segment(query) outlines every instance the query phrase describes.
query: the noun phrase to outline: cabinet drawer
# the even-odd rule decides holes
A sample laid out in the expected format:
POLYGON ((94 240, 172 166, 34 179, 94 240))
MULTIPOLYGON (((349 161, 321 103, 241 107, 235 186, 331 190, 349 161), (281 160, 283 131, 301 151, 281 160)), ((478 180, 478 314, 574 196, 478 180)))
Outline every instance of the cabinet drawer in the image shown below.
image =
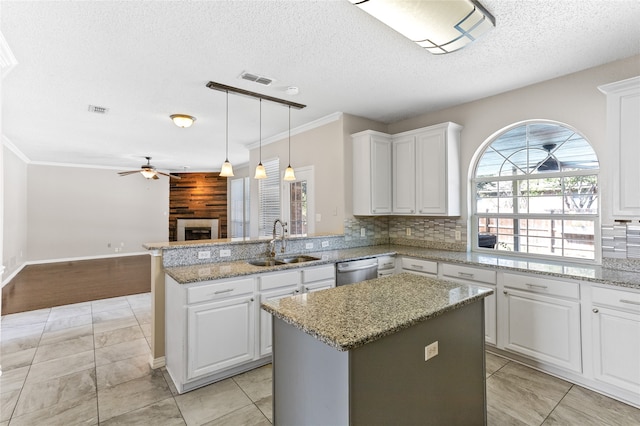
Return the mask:
POLYGON ((187 303, 190 304, 226 298, 234 296, 253 293, 254 289, 254 278, 245 278, 247 279, 232 280, 200 285, 188 288, 187 291, 187 303))
POLYGON ((396 263, 395 256, 380 256, 382 257, 378 257, 378 269, 381 270, 394 269, 396 263))
POLYGON ((330 265, 306 269, 302 270, 302 282, 307 283, 324 280, 333 279, 335 280, 335 264, 330 265))
POLYGON ((300 283, 300 270, 295 270, 293 271, 281 272, 270 274, 266 274, 259 277, 260 286, 260 290, 267 290, 282 287, 296 285, 300 283))
POLYGON ((475 281, 496 285, 496 271, 459 265, 447 264, 441 264, 442 269, 441 273, 445 276, 454 278, 475 281))
POLYGON ((572 282, 560 281, 547 278, 516 274, 504 273, 503 278, 504 286, 508 288, 512 288, 525 290, 536 293, 576 299, 579 299, 579 284, 572 282))
POLYGON ((437 262, 419 259, 403 257, 402 260, 402 269, 433 274, 437 274, 438 269, 437 262))
POLYGON ((595 305, 606 305, 636 312, 640 312, 640 293, 637 293, 612 289, 597 287, 592 287, 592 303, 595 305))

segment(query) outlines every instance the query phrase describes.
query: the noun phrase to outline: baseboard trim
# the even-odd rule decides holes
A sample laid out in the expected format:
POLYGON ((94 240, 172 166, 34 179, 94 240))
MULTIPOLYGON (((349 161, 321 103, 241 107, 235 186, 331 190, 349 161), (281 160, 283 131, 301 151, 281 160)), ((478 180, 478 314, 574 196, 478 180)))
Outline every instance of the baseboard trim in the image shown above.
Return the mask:
POLYGON ((0 288, 2 288, 6 285, 14 278, 27 266, 27 262, 24 262, 16 268, 7 278, 3 280, 1 285, 0 288))
POLYGON ((150 365, 152 369, 157 369, 165 366, 166 364, 166 360, 165 356, 164 356, 157 358, 153 358, 153 354, 150 357, 150 365))

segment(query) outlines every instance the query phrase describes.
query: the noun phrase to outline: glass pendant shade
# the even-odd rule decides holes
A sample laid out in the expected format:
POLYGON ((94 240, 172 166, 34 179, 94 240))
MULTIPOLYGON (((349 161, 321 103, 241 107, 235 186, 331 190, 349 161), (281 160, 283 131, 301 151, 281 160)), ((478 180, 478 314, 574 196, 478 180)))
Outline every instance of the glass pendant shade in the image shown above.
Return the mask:
POLYGON ((261 161, 257 166, 255 172, 254 179, 264 179, 267 177, 265 168, 262 164, 261 161))
POLYGON ((233 171, 232 164, 226 159, 221 168, 220 176, 227 177, 233 177, 234 175, 233 171))
POLYGON ((228 142, 229 128, 228 130, 229 124, 229 94, 227 90, 226 95, 226 133, 225 142, 226 156, 225 161, 221 167, 221 170, 219 176, 226 177, 233 177, 234 175, 232 166, 228 159, 228 142))
POLYGON ((284 174, 284 178, 282 178, 286 181, 295 181, 296 179, 294 171, 294 169, 289 165, 286 169, 284 174))

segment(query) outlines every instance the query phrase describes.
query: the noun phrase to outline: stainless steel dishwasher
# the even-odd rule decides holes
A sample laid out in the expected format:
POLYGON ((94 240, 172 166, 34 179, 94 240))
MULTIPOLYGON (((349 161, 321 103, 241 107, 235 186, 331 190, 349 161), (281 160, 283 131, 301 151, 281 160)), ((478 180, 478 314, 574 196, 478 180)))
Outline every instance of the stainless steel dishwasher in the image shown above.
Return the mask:
POLYGON ((378 262, 376 258, 336 263, 336 286, 338 286, 355 283, 370 279, 377 278, 378 262))

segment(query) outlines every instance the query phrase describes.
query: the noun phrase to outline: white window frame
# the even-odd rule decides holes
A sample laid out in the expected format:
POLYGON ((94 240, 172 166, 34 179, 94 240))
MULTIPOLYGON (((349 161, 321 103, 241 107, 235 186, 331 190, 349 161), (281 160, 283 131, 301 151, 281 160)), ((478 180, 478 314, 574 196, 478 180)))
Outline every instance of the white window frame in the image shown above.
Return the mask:
POLYGON ((280 163, 278 157, 263 161, 263 166, 266 168, 267 178, 258 180, 258 207, 257 211, 258 225, 258 238, 272 238, 273 224, 275 219, 280 219, 282 210, 282 198, 280 180, 280 163), (263 199, 263 192, 266 185, 272 193, 271 195, 277 194, 277 200, 271 200, 268 202, 263 199), (265 207, 270 210, 265 217, 265 207), (269 203, 277 204, 273 206, 268 206, 269 203))
MULTIPOLYGON (((527 180, 576 176, 596 176, 598 180, 598 190, 600 189, 600 169, 544 173, 538 173, 533 175, 496 176, 476 178, 478 165, 487 149, 501 136, 507 132, 517 127, 533 124, 554 124, 564 127, 582 135, 579 131, 564 123, 550 120, 527 120, 510 125, 494 133, 479 147, 474 156, 470 169, 469 201, 471 206, 470 225, 471 232, 469 236, 471 241, 469 245, 474 252, 506 256, 511 256, 561 262, 566 261, 577 263, 601 264, 602 259, 601 242, 601 207, 602 203, 601 192, 598 191, 598 202, 597 214, 582 215, 568 214, 495 213, 482 213, 477 211, 477 183, 482 182, 487 182, 527 180), (585 259, 570 257, 511 251, 479 247, 478 242, 479 229, 478 222, 481 217, 512 219, 576 219, 594 222, 594 259, 585 259)), ((583 136, 583 139, 591 145, 587 138, 583 136)))
MULTIPOLYGON (((307 181, 307 235, 313 235, 315 232, 315 212, 314 193, 315 189, 314 182, 314 165, 296 168, 295 172, 297 179, 296 181, 305 180, 307 181)), ((291 232, 290 201, 290 186, 291 182, 283 180, 282 185, 282 216, 289 226, 289 232, 291 232)), ((294 236, 303 236, 301 235, 291 235, 294 236)))

